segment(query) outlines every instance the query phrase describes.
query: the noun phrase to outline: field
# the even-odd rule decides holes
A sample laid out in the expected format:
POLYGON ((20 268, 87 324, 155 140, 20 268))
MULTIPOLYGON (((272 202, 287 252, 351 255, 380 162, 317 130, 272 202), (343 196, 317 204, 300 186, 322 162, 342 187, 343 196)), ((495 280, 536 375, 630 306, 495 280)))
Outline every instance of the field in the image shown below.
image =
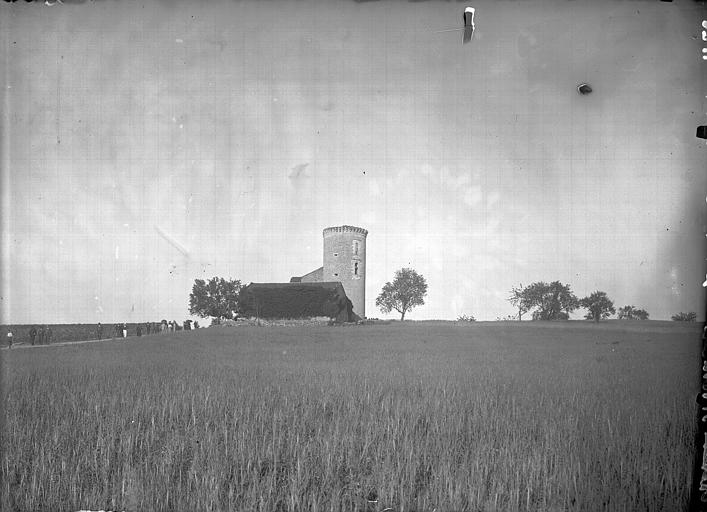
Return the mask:
POLYGON ((91 344, 2 351, 4 424, 0 498, 1 510, 285 510, 438 511, 683 510, 687 505, 693 459, 700 344, 698 324, 617 321, 595 325, 583 322, 545 323, 457 323, 431 322, 345 327, 225 327, 91 344))

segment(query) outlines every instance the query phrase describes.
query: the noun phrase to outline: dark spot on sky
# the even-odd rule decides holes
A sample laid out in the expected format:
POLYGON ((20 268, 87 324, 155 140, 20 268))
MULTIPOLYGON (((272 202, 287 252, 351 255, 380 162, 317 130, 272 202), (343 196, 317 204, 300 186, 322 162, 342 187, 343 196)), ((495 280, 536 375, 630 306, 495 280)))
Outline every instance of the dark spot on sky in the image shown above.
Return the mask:
POLYGON ((586 83, 582 83, 577 86, 577 88, 578 92, 583 95, 591 94, 592 90, 592 89, 590 85, 586 83))
POLYGON ((308 163, 303 163, 305 164, 300 164, 293 167, 289 175, 290 178, 297 178, 301 176, 306 176, 306 174, 304 174, 306 167, 310 164, 308 163))

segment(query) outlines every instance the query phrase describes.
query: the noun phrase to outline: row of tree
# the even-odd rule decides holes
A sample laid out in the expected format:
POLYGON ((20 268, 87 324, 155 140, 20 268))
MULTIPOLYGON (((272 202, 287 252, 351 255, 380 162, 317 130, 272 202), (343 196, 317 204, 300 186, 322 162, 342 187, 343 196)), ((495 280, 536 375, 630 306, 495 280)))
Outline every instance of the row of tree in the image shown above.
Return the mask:
MULTIPOLYGON (((597 321, 608 318, 617 312, 613 302, 604 291, 596 291, 585 297, 580 299, 572 292, 570 285, 556 281, 549 283, 542 281, 526 286, 513 287, 507 300, 518 310, 518 320, 522 320, 524 314, 531 313, 533 320, 567 320, 572 312, 580 308, 588 309, 584 319, 597 321)), ((644 309, 639 309, 634 306, 625 306, 619 309, 619 318, 648 320, 648 314, 644 309)))
MULTIPOLYGON (((556 281, 548 283, 541 281, 524 286, 513 287, 507 300, 518 310, 518 320, 522 320, 523 315, 530 313, 533 320, 567 320, 572 312, 580 308, 587 309, 585 319, 597 322, 617 313, 618 319, 637 320, 648 320, 649 314, 646 310, 629 305, 618 308, 618 314, 613 302, 604 291, 596 291, 585 297, 580 299, 572 292, 570 285, 556 281)), ((189 313, 202 317, 213 317, 219 319, 229 319, 239 312, 239 296, 242 286, 240 281, 214 277, 207 282, 201 279, 195 280, 189 302, 189 313)), ((376 306, 386 314, 396 309, 400 314, 403 321, 406 313, 415 306, 423 305, 427 290, 426 279, 411 268, 404 268, 395 272, 394 281, 385 283, 376 301, 376 306)), ((696 321, 696 312, 673 314, 672 321, 696 321)))
MULTIPOLYGON (((586 297, 579 299, 572 291, 569 285, 556 281, 549 283, 540 281, 527 286, 520 285, 511 289, 510 296, 507 300, 518 310, 518 320, 522 320, 524 314, 531 313, 533 320, 566 320, 573 311, 579 308, 584 308, 588 310, 584 319, 598 321, 606 319, 615 314, 622 320, 648 320, 649 314, 646 310, 629 305, 618 308, 618 315, 613 302, 604 291, 596 291, 586 297)), ((695 312, 685 313, 681 312, 671 317, 673 321, 696 321, 697 316, 695 312)))

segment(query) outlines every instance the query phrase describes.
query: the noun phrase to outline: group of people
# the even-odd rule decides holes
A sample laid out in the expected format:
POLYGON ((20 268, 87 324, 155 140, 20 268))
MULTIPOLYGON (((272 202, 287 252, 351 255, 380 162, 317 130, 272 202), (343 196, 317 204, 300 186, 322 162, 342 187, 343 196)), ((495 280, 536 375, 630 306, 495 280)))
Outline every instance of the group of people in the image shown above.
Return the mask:
POLYGON ((30 330, 29 334, 31 345, 35 345, 35 343, 42 345, 43 344, 51 344, 53 334, 51 328, 47 325, 43 326, 45 327, 39 326, 39 328, 33 326, 30 330))
MULTIPOLYGON (((146 335, 187 330, 198 329, 199 325, 197 321, 185 320, 181 326, 175 321, 162 320, 161 322, 147 322, 143 324, 137 324, 135 331, 137 336, 140 337, 144 334, 146 335)), ((47 325, 37 327, 33 325, 29 331, 29 337, 31 345, 40 344, 38 345, 51 344, 53 337, 52 329, 47 325)), ((112 338, 128 338, 128 327, 127 323, 116 323, 113 327, 113 333, 112 338)), ((98 340, 104 339, 104 332, 103 325, 99 322, 97 326, 96 333, 98 340)), ((9 349, 13 346, 14 333, 11 330, 7 332, 7 340, 9 349)), ((109 334, 106 338, 111 337, 109 334)))
POLYGON ((183 330, 187 330, 198 329, 199 327, 198 321, 185 320, 181 326, 179 325, 177 321, 169 321, 163 320, 160 324, 160 329, 163 333, 166 331, 171 332, 183 330), (194 324, 192 327, 192 323, 194 324))
MULTIPOLYGON (((136 336, 140 337, 144 334, 146 335, 177 331, 180 330, 190 330, 199 328, 198 321, 184 320, 182 327, 175 321, 162 320, 160 323, 148 322, 144 324, 137 324, 135 330, 136 336)), ((128 327, 126 323, 115 323, 113 329, 113 338, 128 338, 128 327)), ((103 339, 103 327, 101 323, 98 323, 97 332, 97 339, 103 339)))

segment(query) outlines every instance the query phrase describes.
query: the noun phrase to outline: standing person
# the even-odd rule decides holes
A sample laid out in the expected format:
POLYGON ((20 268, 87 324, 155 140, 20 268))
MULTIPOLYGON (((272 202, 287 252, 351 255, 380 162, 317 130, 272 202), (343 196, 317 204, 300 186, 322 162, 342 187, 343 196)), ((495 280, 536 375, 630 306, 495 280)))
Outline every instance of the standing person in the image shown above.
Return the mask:
POLYGON ((30 329, 29 334, 31 342, 31 345, 35 345, 35 339, 37 335, 37 330, 34 326, 30 329))
POLYGON ((98 323, 97 332, 98 340, 101 340, 102 338, 103 328, 101 323, 100 322, 98 323))
POLYGON ((49 344, 51 343, 52 336, 52 332, 51 328, 47 325, 46 327, 45 325, 45 331, 46 343, 49 344))
POLYGON ((13 344, 13 334, 11 330, 9 330, 7 334, 8 346, 9 349, 11 349, 13 344))
POLYGON ((146 334, 149 335, 151 334, 151 330, 152 324, 153 323, 149 322, 146 325, 146 334))
POLYGON ((127 338, 128 334, 127 325, 126 323, 123 323, 122 330, 123 338, 127 338))
POLYGON ((43 343, 44 345, 45 337, 44 329, 41 325, 38 330, 38 344, 42 345, 43 343))
POLYGON ((140 324, 138 324, 136 328, 136 335, 139 337, 143 336, 142 335, 142 328, 140 324))
POLYGON ((121 331, 120 327, 118 323, 115 323, 114 326, 114 333, 113 337, 114 339, 117 337, 121 337, 122 334, 121 331))

